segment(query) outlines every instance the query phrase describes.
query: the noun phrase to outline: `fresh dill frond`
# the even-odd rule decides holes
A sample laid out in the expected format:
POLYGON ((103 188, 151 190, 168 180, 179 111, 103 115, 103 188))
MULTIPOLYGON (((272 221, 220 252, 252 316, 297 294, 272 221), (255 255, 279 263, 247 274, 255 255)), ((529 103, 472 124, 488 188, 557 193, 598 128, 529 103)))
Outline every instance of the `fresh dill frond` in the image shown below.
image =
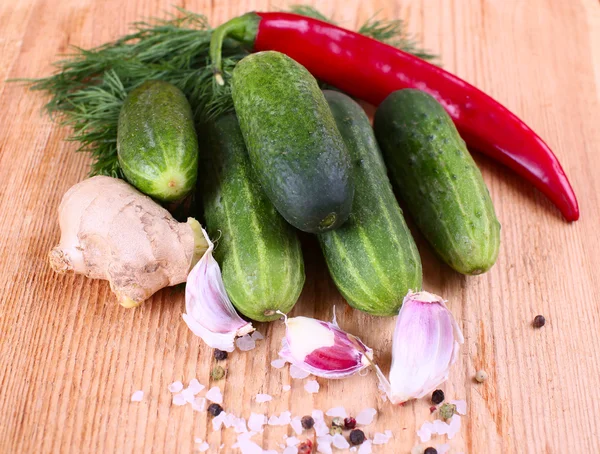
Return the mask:
POLYGON ((322 13, 310 5, 305 5, 297 4, 295 5, 291 5, 288 10, 289 12, 312 18, 326 22, 331 23, 335 23, 331 19, 322 14, 322 13))
MULTIPOLYGON (((54 64, 57 72, 49 77, 38 79, 20 79, 29 84, 29 89, 47 93, 50 97, 45 107, 51 118, 60 124, 72 128, 73 133, 67 140, 80 143, 77 151, 91 152, 93 159, 90 175, 102 174, 123 178, 117 156, 117 131, 119 114, 126 95, 145 81, 157 79, 172 83, 184 92, 192 107, 197 122, 201 123, 233 110, 230 85, 220 86, 215 83, 209 56, 209 49, 212 30, 205 16, 179 8, 176 13, 167 18, 136 22, 131 33, 121 38, 92 49, 73 48, 72 52, 54 64)), ((360 33, 395 45, 422 58, 430 59, 431 55, 419 48, 411 37, 404 32, 403 22, 397 21, 381 21, 372 19, 360 28, 360 33)), ((226 81, 230 79, 235 64, 249 52, 234 40, 225 40, 223 47, 223 75, 226 81)), ((312 7, 305 5, 291 6, 291 12, 330 22, 328 18, 312 7)))

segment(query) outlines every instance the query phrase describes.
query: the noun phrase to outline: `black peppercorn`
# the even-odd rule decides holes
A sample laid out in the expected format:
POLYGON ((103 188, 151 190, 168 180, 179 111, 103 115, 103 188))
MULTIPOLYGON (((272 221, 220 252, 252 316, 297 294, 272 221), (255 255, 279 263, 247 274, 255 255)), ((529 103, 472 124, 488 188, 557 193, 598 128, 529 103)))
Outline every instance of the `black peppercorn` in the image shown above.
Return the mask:
POLYGON ((429 447, 425 449, 424 454, 437 454, 437 450, 436 449, 432 447, 429 447))
POLYGON ((307 416, 309 415, 302 417, 301 422, 303 428, 307 430, 312 429, 314 425, 315 422, 312 416, 307 416))
POLYGON ((365 436, 363 431, 359 429, 355 429, 350 432, 349 439, 351 444, 354 445, 359 445, 363 443, 365 439, 365 436))
POLYGON ((434 405, 437 405, 443 402, 445 398, 444 392, 440 389, 436 389, 432 394, 431 400, 434 405))
POLYGON ((536 328, 540 328, 544 326, 546 322, 545 317, 542 315, 538 315, 534 318, 533 323, 533 327, 536 328))
POLYGON ((216 417, 217 416, 223 411, 223 409, 220 404, 213 403, 209 405, 208 410, 208 411, 211 415, 216 417))
POLYGON ((228 354, 226 351, 218 350, 220 349, 215 349, 214 352, 214 358, 218 361, 224 360, 228 358, 228 354))

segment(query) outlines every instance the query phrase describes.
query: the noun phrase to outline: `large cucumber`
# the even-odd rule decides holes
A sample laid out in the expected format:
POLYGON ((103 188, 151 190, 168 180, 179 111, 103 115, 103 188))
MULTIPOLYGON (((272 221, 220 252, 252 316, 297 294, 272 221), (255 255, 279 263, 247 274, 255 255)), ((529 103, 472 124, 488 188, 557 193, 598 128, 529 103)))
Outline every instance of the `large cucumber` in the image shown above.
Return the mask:
POLYGON ((350 212, 354 191, 349 156, 321 91, 315 79, 304 67, 283 54, 271 51, 252 54, 240 61, 234 70, 232 80, 232 96, 242 132, 256 176, 266 194, 285 219, 291 224, 301 230, 315 233, 336 228, 345 222, 350 212))
POLYGON ((173 85, 163 81, 154 80, 146 82, 130 93, 126 99, 119 116, 117 141, 119 162, 126 179, 140 191, 160 201, 174 201, 182 198, 193 189, 197 178, 198 146, 191 108, 183 92, 173 85))
POLYGON ((422 283, 422 273, 419 253, 392 190, 384 163, 368 118, 363 109, 347 95, 333 91, 324 91, 325 96, 352 159, 356 188, 352 211, 347 222, 338 229, 317 235, 331 275, 341 293, 351 306, 374 315, 396 315, 408 290, 420 290, 422 283))
POLYGON ((441 258, 456 271, 465 274, 479 274, 488 270, 495 262, 498 254, 500 241, 500 228, 489 193, 481 174, 447 112, 433 97, 419 90, 405 89, 390 94, 376 111, 374 123, 375 132, 394 182, 419 228, 441 258))
POLYGON ((249 318, 260 321, 274 320, 281 316, 275 311, 286 313, 292 309, 300 294, 305 280, 304 267, 300 243, 293 228, 280 216, 256 182, 251 168, 237 120, 233 113, 220 118, 208 125, 202 127, 203 137, 207 139, 206 155, 201 155, 201 167, 203 174, 202 194, 206 225, 210 237, 216 239, 215 257, 221 267, 225 288, 232 302, 239 311, 249 318))

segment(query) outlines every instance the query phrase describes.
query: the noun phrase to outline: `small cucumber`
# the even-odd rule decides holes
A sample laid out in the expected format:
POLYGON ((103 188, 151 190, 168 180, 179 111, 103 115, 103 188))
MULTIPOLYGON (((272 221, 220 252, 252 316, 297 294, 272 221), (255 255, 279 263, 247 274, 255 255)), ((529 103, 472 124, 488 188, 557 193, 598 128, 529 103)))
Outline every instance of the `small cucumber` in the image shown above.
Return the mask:
POLYGON ((293 228, 281 217, 255 181, 238 123, 234 113, 222 117, 201 128, 207 141, 206 154, 202 153, 200 163, 203 174, 202 194, 206 225, 210 237, 216 240, 215 257, 221 267, 224 284, 231 301, 240 312, 249 318, 260 321, 275 320, 281 316, 275 311, 289 312, 296 302, 302 290, 305 278, 303 261, 300 243, 293 228))
POLYGON ((119 116, 117 140, 118 160, 126 179, 140 191, 158 200, 165 202, 179 200, 188 194, 193 188, 197 179, 198 145, 191 108, 183 92, 173 85, 163 81, 154 80, 145 82, 129 94, 124 103, 119 116))
POLYGON ((303 231, 315 233, 336 228, 345 222, 350 213, 354 191, 349 157, 342 138, 315 78, 302 66, 290 58, 278 52, 269 51, 252 54, 241 60, 234 69, 232 79, 232 94, 234 105, 250 158, 258 180, 266 194, 281 214, 290 224, 303 231))
POLYGON ((371 314, 383 316, 396 315, 406 294, 411 290, 420 290, 422 283, 422 271, 419 253, 392 190, 383 160, 367 115, 357 103, 344 94, 333 91, 323 91, 352 159, 356 188, 352 211, 347 222, 338 229, 317 235, 331 275, 341 293, 351 306, 371 314))
POLYGON ((377 109, 374 122, 375 133, 393 180, 420 230, 441 258, 451 267, 460 273, 473 275, 485 272, 495 263, 498 254, 500 241, 500 226, 487 188, 480 172, 447 112, 433 97, 419 90, 405 89, 390 94, 377 109))

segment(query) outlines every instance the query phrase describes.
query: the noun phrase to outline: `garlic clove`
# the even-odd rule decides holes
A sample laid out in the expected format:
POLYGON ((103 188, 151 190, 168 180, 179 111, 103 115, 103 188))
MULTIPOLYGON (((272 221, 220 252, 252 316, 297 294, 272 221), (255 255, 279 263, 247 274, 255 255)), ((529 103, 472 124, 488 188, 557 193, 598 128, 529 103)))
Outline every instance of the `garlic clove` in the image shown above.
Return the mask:
POLYGON ((211 254, 215 246, 210 240, 205 230, 201 229, 208 246, 207 250, 189 273, 186 286, 186 312, 182 317, 194 334, 202 338, 210 347, 230 352, 234 351, 234 341, 236 337, 245 335, 255 330, 251 323, 244 320, 238 315, 225 290, 219 265, 211 254))
POLYGON ((394 403, 402 403, 415 398, 420 398, 430 393, 448 378, 450 367, 456 360, 460 346, 464 341, 463 335, 454 318, 441 297, 423 291, 415 293, 411 292, 405 297, 396 322, 392 352, 392 364, 388 381, 378 368, 377 373, 389 399, 394 403))
POLYGON ((369 366, 372 361, 372 350, 365 345, 357 338, 341 330, 335 320, 330 323, 306 317, 286 318, 286 334, 282 341, 282 348, 278 355, 297 367, 318 377, 331 378, 343 378, 351 375, 369 366))

